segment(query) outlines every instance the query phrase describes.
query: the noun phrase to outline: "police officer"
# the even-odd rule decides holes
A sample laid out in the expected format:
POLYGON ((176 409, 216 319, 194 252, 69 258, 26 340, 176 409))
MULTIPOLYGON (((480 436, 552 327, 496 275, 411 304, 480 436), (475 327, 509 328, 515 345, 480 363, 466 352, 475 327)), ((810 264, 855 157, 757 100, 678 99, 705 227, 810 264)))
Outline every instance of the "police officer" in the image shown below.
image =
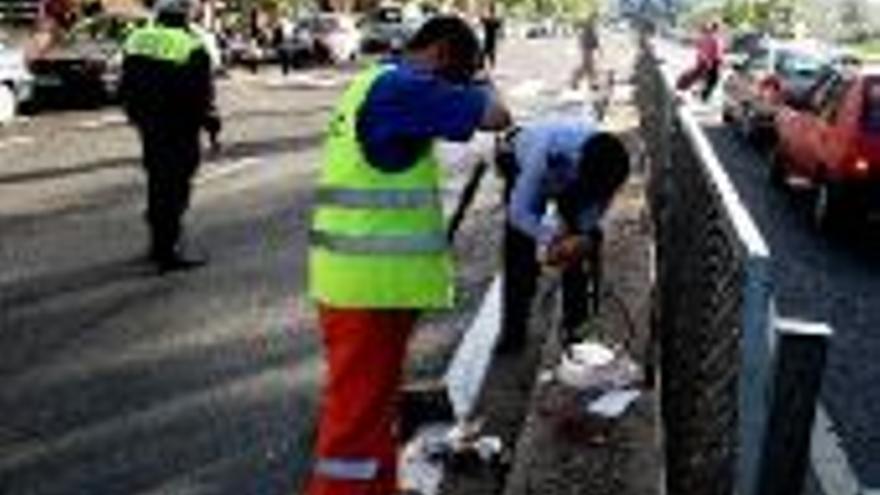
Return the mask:
POLYGON ((149 259, 163 272, 188 269, 202 265, 204 260, 184 255, 179 244, 183 216, 189 204, 193 176, 200 162, 200 129, 219 130, 219 121, 214 111, 214 92, 209 55, 199 38, 188 26, 193 7, 192 0, 158 0, 154 6, 156 20, 136 30, 125 40, 121 98, 127 115, 138 131, 143 147, 143 164, 147 178, 147 207, 146 218, 150 233, 149 259))
POLYGON ((466 142, 477 129, 498 130, 510 125, 510 115, 491 90, 473 83, 480 56, 479 41, 467 23, 457 17, 437 16, 426 22, 410 40, 401 59, 368 68, 351 82, 330 120, 312 227, 309 267, 311 296, 318 301, 320 323, 328 364, 328 378, 324 390, 313 474, 307 490, 308 495, 393 495, 397 490, 395 430, 397 389, 409 337, 420 311, 450 307, 453 293, 451 259, 444 228, 439 188, 439 165, 432 148, 435 138, 466 142))

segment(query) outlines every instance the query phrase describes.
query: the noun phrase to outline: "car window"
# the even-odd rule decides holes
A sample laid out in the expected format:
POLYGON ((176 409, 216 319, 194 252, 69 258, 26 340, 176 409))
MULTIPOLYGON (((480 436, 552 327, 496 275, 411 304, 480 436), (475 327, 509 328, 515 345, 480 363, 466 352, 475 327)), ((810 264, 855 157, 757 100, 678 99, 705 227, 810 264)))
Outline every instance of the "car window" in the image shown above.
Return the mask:
POLYGON ((125 37, 138 22, 133 19, 127 19, 108 17, 99 17, 84 21, 73 28, 70 33, 67 39, 71 42, 92 41, 111 41, 122 42, 125 37))
POLYGON ((827 97, 822 107, 820 107, 820 115, 829 122, 835 121, 844 102, 846 95, 853 84, 853 80, 848 78, 837 78, 834 84, 830 86, 827 97))
POLYGON ((839 73, 831 71, 817 81, 808 93, 806 100, 810 109, 818 111, 825 107, 835 85, 839 84, 841 77, 839 73))
POLYGON ((376 14, 376 18, 379 22, 392 23, 397 23, 402 22, 403 18, 403 14, 401 10, 395 9, 380 9, 376 14))
POLYGON ((747 71, 766 70, 770 69, 770 53, 768 49, 761 48, 752 53, 746 60, 744 64, 747 71))
POLYGON ((319 33, 329 33, 338 30, 340 24, 338 19, 333 17, 326 17, 318 20, 315 31, 319 33))
POLYGON ((818 58, 805 53, 786 50, 780 50, 777 56, 776 64, 774 68, 776 72, 784 76, 813 77, 821 71, 824 65, 822 61, 818 58))
POLYGON ((761 34, 756 33, 748 33, 744 34, 735 35, 732 40, 728 51, 734 53, 750 53, 758 50, 762 40, 761 34))
POLYGON ((874 134, 880 134, 880 78, 873 77, 866 80, 863 87, 863 99, 861 120, 863 129, 867 132, 874 134))

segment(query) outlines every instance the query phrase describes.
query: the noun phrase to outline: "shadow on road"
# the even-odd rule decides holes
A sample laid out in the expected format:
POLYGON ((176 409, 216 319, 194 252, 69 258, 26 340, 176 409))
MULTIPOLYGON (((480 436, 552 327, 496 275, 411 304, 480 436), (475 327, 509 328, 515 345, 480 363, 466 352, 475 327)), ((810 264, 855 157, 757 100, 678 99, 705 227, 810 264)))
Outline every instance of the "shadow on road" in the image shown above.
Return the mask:
MULTIPOLYGON (((262 140, 244 141, 227 144, 215 159, 224 160, 230 160, 292 152, 299 152, 319 145, 323 136, 322 132, 306 135, 262 140)), ((0 175, 0 186, 56 179, 72 176, 81 175, 111 169, 131 167, 140 165, 140 156, 130 157, 117 157, 88 162, 71 167, 58 167, 0 175)), ((211 163, 205 163, 202 167, 210 167, 211 163)))

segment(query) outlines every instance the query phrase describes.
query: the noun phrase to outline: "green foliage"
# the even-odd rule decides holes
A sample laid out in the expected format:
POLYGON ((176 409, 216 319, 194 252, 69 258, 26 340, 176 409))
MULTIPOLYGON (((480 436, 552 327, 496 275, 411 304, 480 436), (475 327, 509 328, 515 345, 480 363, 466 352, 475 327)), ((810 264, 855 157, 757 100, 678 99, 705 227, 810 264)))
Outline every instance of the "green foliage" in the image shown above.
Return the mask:
POLYGON ((580 19, 601 11, 607 3, 607 0, 497 0, 498 4, 503 6, 505 12, 510 12, 515 15, 528 17, 552 15, 565 17, 571 19, 580 19))

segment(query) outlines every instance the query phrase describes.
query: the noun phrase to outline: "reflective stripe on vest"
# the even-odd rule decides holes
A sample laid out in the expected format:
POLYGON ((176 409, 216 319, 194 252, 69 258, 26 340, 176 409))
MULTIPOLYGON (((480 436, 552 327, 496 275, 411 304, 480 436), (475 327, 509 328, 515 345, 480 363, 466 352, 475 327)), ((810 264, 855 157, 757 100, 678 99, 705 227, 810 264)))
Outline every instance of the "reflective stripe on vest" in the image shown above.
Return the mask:
POLYGON ((335 187, 322 187, 317 192, 317 202, 322 205, 335 206, 350 208, 376 208, 401 209, 433 207, 439 203, 440 195, 436 189, 390 190, 370 190, 335 187))
POLYGON ((310 234, 312 246, 322 247, 335 252, 350 254, 396 255, 405 254, 433 254, 444 253, 449 247, 446 237, 443 233, 410 234, 402 235, 353 235, 335 234, 313 230, 310 234))
POLYGON ((338 458, 323 458, 318 460, 314 468, 315 472, 323 477, 340 480, 346 480, 365 481, 375 479, 378 473, 379 467, 379 463, 376 459, 338 458))

